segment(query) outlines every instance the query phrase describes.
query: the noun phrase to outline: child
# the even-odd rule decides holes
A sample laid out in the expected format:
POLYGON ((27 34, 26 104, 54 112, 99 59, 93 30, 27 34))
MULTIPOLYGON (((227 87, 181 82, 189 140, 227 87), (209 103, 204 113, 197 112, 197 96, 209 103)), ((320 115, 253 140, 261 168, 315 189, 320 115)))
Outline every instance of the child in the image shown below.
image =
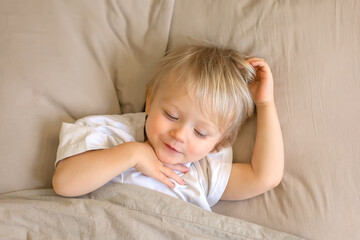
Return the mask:
POLYGON ((92 116, 81 119, 72 124, 63 123, 56 163, 56 169, 53 179, 53 186, 56 193, 63 196, 79 196, 93 191, 110 181, 135 184, 159 191, 195 204, 208 210, 219 200, 240 200, 258 195, 275 187, 281 180, 283 172, 284 153, 282 136, 274 102, 272 73, 264 60, 257 58, 246 59, 236 51, 202 46, 185 46, 173 50, 160 60, 147 86, 146 106, 145 113, 104 116, 92 116), (234 141, 239 128, 246 118, 252 115, 254 107, 255 102, 257 114, 257 129, 255 145, 251 163, 232 163, 232 152, 231 145, 234 141))

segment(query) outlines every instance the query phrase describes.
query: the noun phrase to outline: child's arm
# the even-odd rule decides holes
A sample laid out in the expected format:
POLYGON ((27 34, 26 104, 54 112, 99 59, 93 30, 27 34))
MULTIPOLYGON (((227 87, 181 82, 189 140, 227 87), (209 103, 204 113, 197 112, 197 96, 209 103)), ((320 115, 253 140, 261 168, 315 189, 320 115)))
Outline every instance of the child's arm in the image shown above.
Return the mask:
MULTIPOLYGON (((175 185, 169 179, 173 179, 180 184, 184 184, 183 180, 174 172, 169 168, 163 165, 158 159, 149 143, 145 142, 128 142, 108 149, 85 152, 60 161, 53 176, 53 187, 56 193, 63 196, 80 196, 95 190, 102 186, 113 178, 125 171, 133 167, 147 175, 156 179, 172 188, 175 185)), ((173 165, 171 169, 187 172, 187 167, 180 165, 173 165)))
POLYGON ((256 70, 257 76, 257 80, 249 86, 257 109, 257 130, 255 144, 251 163, 247 164, 243 163, 234 163, 231 172, 229 181, 221 200, 239 200, 249 198, 263 193, 273 188, 279 184, 283 175, 284 161, 284 152, 282 135, 273 96, 273 80, 271 70, 264 60, 256 58, 252 58, 247 60, 256 70))

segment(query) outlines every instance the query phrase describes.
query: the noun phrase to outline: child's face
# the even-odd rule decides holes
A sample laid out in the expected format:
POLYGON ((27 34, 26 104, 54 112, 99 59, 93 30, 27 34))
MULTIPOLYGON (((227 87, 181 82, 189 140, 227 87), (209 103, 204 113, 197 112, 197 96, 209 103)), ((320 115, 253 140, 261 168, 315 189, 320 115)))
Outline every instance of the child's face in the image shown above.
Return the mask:
POLYGON ((220 140, 222 135, 218 127, 203 114, 199 106, 183 91, 170 90, 161 88, 157 92, 151 103, 147 102, 146 112, 148 116, 146 124, 146 131, 148 139, 160 161, 166 164, 187 163, 197 161, 204 157, 213 150, 215 146, 220 140))

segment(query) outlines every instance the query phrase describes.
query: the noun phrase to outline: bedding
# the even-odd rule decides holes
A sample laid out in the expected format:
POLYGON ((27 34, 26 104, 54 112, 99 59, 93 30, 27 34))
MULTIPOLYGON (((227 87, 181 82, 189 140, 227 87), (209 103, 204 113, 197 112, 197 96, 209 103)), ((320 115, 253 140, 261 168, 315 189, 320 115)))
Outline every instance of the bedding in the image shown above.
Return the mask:
POLYGON ((35 0, 31 1, 13 0, 0 0, 0 8, 0 151, 1 155, 0 178, 0 193, 25 189, 50 187, 54 169, 53 165, 57 149, 59 132, 62 122, 71 122, 82 117, 98 114, 119 114, 123 112, 137 112, 143 109, 145 98, 145 87, 147 79, 158 58, 162 56, 166 48, 174 1, 147 1, 137 0, 133 1, 61 0, 35 0))
MULTIPOLYGON (((220 202, 213 208, 215 212, 239 218, 310 239, 360 239, 360 137, 360 73, 360 1, 318 0, 286 1, 272 0, 260 1, 246 0, 242 1, 232 0, 226 1, 182 0, 175 3, 169 40, 170 47, 197 39, 221 46, 232 47, 251 56, 263 57, 268 62, 272 70, 274 79, 274 95, 285 144, 285 169, 282 183, 273 190, 252 199, 238 202, 220 202)), ((243 128, 234 146, 234 162, 250 162, 256 131, 256 118, 252 118, 243 128)))
POLYGON ((186 202, 152 190, 129 184, 114 183, 116 184, 109 184, 90 194, 76 198, 65 198, 57 196, 52 189, 30 190, 0 195, 0 239, 128 239, 208 239, 240 239, 245 240, 261 239, 296 240, 301 238, 269 229, 264 227, 237 219, 216 214, 205 210, 186 202))
MULTIPOLYGON (((272 231, 284 232, 308 239, 360 239, 360 140, 360 93, 360 2, 356 0, 279 1, 229 0, 103 0, 0 0, 0 239, 29 239, 65 238, 71 234, 77 239, 93 236, 125 234, 122 226, 139 226, 127 232, 138 238, 142 232, 161 238, 187 239, 182 224, 190 229, 190 237, 207 239, 213 234, 219 238, 260 239, 293 239, 293 236, 272 231), (188 204, 134 187, 109 185, 93 194, 71 199, 56 196, 51 189, 51 184, 61 122, 73 122, 83 116, 117 114, 144 111, 145 85, 158 59, 170 48, 190 41, 198 41, 235 49, 246 54, 265 58, 273 71, 275 100, 285 143, 285 172, 281 184, 273 190, 248 200, 232 202, 222 200, 211 209, 217 213, 209 213, 188 204), (127 215, 125 221, 120 215, 127 215)), ((234 162, 250 162, 256 131, 256 116, 248 120, 239 134, 234 146, 234 162)))

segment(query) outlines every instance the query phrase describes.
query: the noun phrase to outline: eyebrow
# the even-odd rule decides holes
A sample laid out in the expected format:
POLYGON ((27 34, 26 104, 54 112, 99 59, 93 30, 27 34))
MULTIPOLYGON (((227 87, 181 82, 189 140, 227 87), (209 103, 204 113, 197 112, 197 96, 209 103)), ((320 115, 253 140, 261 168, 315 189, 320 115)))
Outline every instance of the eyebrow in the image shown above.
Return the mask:
POLYGON ((219 127, 214 124, 213 122, 209 121, 210 122, 204 121, 199 121, 200 126, 201 125, 204 125, 206 131, 210 131, 210 133, 216 134, 217 132, 220 133, 220 131, 219 127))

